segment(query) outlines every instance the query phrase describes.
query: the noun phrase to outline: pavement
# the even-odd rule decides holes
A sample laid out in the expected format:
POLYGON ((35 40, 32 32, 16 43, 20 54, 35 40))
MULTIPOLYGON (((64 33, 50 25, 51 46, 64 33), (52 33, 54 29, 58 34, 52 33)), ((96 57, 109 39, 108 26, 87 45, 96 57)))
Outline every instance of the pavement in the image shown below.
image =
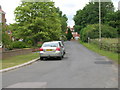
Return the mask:
POLYGON ((103 56, 98 55, 98 54, 91 51, 87 49, 87 48, 75 41, 67 41, 66 43, 65 41, 66 52, 67 52, 65 56, 62 60, 50 59, 44 61, 38 60, 30 65, 26 65, 26 66, 5 72, 2 73, 2 87, 5 88, 48 88, 117 88, 118 86, 118 67, 110 60, 103 56))

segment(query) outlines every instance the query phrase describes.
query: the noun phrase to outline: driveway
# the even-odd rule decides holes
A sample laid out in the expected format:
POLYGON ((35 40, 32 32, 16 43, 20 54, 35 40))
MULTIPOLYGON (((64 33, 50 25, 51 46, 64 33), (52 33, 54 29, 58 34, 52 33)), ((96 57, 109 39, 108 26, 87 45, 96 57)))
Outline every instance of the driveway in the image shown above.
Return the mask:
POLYGON ((65 41, 66 51, 67 52, 63 60, 55 60, 51 59, 51 60, 42 61, 38 60, 38 61, 30 65, 17 69, 8 72, 4 72, 2 75, 3 81, 3 88, 7 87, 10 88, 44 88, 42 87, 49 88, 117 88, 118 86, 118 70, 117 66, 114 65, 112 61, 108 60, 106 57, 102 56, 99 55, 89 50, 77 42, 75 41, 67 41, 66 43, 65 41))

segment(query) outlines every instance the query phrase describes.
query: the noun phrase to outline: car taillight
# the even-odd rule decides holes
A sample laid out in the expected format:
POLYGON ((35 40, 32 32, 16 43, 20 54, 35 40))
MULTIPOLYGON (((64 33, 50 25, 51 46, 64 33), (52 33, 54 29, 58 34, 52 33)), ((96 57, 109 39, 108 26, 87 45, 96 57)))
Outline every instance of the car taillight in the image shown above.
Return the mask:
POLYGON ((57 46, 56 51, 60 51, 60 47, 59 49, 57 46))
POLYGON ((43 51, 43 48, 40 48, 40 51, 43 51))

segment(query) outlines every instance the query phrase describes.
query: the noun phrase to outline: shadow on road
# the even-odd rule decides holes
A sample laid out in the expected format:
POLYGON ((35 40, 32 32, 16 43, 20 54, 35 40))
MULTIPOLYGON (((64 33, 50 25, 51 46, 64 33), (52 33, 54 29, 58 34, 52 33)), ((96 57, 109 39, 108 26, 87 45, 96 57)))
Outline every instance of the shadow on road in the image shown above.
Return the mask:
POLYGON ((58 58, 46 58, 42 60, 38 59, 37 61, 57 61, 67 60, 69 58, 67 57, 63 57, 65 58, 61 58, 63 59, 61 60, 58 58))

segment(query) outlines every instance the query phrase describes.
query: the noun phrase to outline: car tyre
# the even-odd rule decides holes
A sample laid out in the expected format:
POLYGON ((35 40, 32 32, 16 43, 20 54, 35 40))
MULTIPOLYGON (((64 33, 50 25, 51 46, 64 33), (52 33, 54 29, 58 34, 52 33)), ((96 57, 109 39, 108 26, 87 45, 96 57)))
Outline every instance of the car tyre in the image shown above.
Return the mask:
POLYGON ((40 56, 40 60, 43 60, 45 58, 41 57, 40 56))
POLYGON ((64 56, 66 53, 67 52, 64 52, 64 56))
POLYGON ((60 55, 59 60, 62 60, 62 56, 61 57, 60 55))
POLYGON ((62 55, 62 58, 64 58, 64 55, 62 55))

